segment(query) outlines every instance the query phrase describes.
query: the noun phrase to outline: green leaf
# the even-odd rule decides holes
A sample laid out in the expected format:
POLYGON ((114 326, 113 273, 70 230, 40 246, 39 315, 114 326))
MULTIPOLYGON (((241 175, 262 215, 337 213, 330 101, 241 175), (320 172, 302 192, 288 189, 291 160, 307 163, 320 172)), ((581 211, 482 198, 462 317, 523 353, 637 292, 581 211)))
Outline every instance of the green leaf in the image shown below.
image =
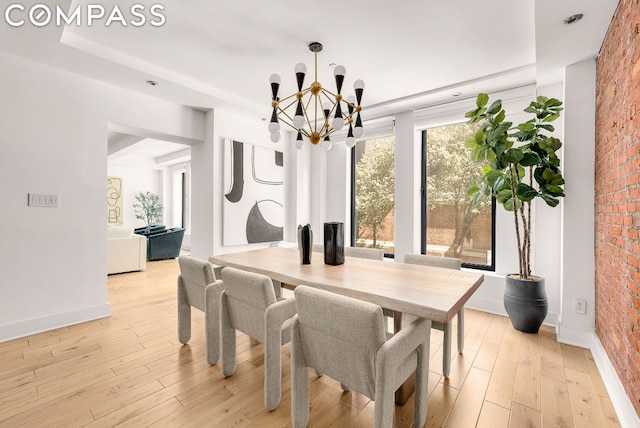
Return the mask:
POLYGON ((495 100, 487 110, 487 114, 490 115, 494 115, 499 112, 502 108, 501 100, 495 100))
POLYGON ((483 93, 480 93, 477 95, 476 104, 479 109, 483 107, 487 104, 489 100, 489 96, 487 94, 483 93))
POLYGON ((542 194, 541 197, 549 206, 554 207, 558 205, 559 204, 559 200, 558 199, 546 194, 542 194))
POLYGON ((533 152, 526 152, 520 162, 519 161, 520 165, 527 167, 537 165, 541 163, 541 159, 539 155, 533 152))
POLYGON ((465 140, 465 145, 467 148, 474 149, 479 146, 474 136, 470 137, 465 140))
POLYGON ((505 150, 507 146, 506 142, 502 141, 499 141, 495 144, 494 149, 494 150, 497 156, 500 156, 505 150))
POLYGON ((531 200, 535 198, 538 194, 538 193, 535 189, 524 183, 519 183, 516 187, 516 194, 519 199, 526 202, 531 200))
POLYGON ((551 184, 547 185, 545 185, 544 188, 546 192, 553 196, 558 197, 564 197, 565 195, 563 189, 559 186, 551 184))
POLYGON ((505 118, 505 112, 506 111, 502 110, 496 115, 494 120, 496 123, 503 122, 505 118))
POLYGON ((517 163, 521 161, 524 157, 524 153, 518 148, 511 148, 505 153, 509 162, 513 163, 517 163))
POLYGON ((559 118, 560 114, 561 113, 555 113, 551 115, 544 118, 543 121, 544 122, 550 122, 554 121, 559 118))

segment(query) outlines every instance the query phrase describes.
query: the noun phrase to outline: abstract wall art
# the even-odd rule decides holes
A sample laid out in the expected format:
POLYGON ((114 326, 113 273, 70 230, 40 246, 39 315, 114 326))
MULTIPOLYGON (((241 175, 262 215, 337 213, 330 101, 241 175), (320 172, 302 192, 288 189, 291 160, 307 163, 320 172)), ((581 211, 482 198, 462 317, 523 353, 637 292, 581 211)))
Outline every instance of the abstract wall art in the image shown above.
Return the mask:
POLYGON ((283 153, 275 150, 229 139, 224 141, 224 187, 225 191, 223 205, 223 245, 227 246, 266 242, 282 241, 284 221, 284 170, 283 153))
POLYGON ((122 212, 123 206, 122 183, 122 177, 107 177, 107 223, 112 225, 119 226, 123 225, 123 217, 122 212))

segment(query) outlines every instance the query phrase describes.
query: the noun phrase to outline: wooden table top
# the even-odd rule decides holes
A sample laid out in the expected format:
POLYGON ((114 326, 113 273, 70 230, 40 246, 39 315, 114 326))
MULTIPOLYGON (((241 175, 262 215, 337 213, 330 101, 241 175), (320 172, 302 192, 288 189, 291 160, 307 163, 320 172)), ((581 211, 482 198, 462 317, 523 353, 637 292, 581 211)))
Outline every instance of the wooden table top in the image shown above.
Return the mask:
POLYGON ((301 265, 297 248, 272 247, 264 249, 211 256, 209 262, 222 266, 229 266, 265 275, 271 278, 293 286, 303 284, 371 302, 385 308, 441 322, 449 322, 484 280, 484 276, 479 273, 418 265, 347 257, 342 265, 325 265, 322 253, 313 253, 311 265, 301 265))

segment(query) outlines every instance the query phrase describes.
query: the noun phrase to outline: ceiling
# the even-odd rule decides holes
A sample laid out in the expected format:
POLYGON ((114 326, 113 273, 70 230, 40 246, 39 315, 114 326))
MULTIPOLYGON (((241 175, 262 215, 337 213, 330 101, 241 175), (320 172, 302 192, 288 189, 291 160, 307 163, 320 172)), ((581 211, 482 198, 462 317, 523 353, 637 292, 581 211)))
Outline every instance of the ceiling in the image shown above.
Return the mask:
MULTIPOLYGON (((105 18, 90 26, 38 27, 28 24, 18 28, 0 24, 0 49, 79 74, 202 110, 217 108, 229 110, 259 121, 270 114, 269 76, 275 72, 282 76, 282 95, 294 92, 294 65, 303 61, 313 71, 313 55, 306 46, 312 41, 320 41, 325 47, 318 57, 319 81, 333 90, 332 64, 342 64, 348 69, 343 92, 349 94, 356 79, 364 79, 363 119, 373 118, 450 101, 454 92, 461 92, 460 98, 473 97, 479 91, 493 91, 537 83, 543 85, 561 82, 564 66, 588 58, 595 58, 619 0, 483 0, 436 1, 432 0, 405 0, 398 2, 375 0, 336 1, 280 0, 243 2, 228 0, 183 0, 168 2, 138 1, 146 7, 144 13, 149 21, 155 18, 148 13, 151 4, 163 4, 164 25, 123 26, 117 22, 105 27, 105 18), (584 18, 575 24, 565 25, 562 20, 575 13, 584 13, 584 18), (159 82, 156 86, 147 85, 147 79, 159 82)), ((101 4, 108 13, 118 4, 126 21, 131 21, 130 3, 102 0, 101 4)), ((56 3, 68 11, 80 7, 85 19, 88 5, 97 2, 62 0, 56 3)), ((27 10, 38 1, 22 2, 27 10)))

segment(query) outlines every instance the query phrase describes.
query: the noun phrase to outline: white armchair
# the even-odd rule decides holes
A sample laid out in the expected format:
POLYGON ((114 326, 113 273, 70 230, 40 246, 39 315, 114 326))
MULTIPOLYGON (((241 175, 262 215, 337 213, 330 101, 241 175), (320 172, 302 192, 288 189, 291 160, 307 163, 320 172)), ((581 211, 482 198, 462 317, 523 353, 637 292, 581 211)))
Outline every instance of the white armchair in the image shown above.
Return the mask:
POLYGON ((191 337, 191 307, 195 307, 205 314, 206 354, 207 362, 212 365, 216 364, 219 358, 220 330, 220 305, 219 301, 223 288, 222 280, 217 280, 212 266, 209 262, 188 256, 180 256, 178 260, 180 268, 180 274, 177 280, 178 339, 180 343, 187 344, 191 337))
POLYGON ((419 319, 391 337, 385 332, 382 308, 370 303, 301 285, 294 290, 299 313, 294 317, 291 332, 292 371, 291 376, 292 423, 294 427, 306 427, 309 417, 308 368, 312 368, 341 382, 343 389, 353 389, 375 401, 374 427, 392 427, 395 392, 415 370, 416 379, 414 423, 417 428, 425 425, 427 410, 427 392, 430 330, 431 320, 419 319))
POLYGON ((266 276, 229 267, 222 269, 222 277, 224 288, 221 298, 222 370, 224 376, 231 376, 236 370, 236 329, 264 343, 264 397, 265 407, 269 410, 273 410, 279 405, 281 397, 281 345, 289 342, 291 319, 296 312, 296 303, 294 299, 277 300, 272 281, 266 276))

